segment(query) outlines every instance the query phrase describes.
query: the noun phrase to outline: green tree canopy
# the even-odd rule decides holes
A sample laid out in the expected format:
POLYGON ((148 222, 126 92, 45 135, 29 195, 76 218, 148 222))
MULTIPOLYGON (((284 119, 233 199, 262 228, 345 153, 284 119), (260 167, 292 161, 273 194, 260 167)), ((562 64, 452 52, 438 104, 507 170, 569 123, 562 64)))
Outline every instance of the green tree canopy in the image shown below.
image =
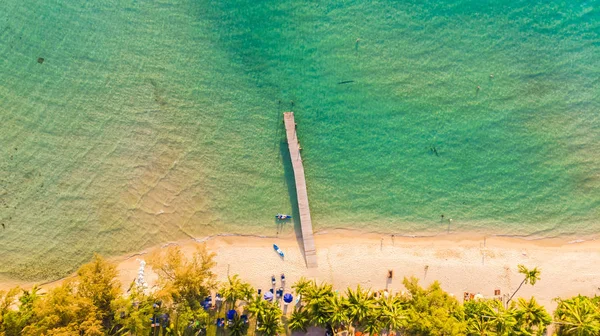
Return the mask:
POLYGON ((77 295, 90 300, 95 307, 100 315, 106 329, 110 329, 112 318, 112 303, 120 296, 121 290, 121 286, 117 279, 117 271, 115 265, 108 262, 98 255, 94 255, 92 261, 80 267, 77 272, 76 289, 77 295))
POLYGON ((415 335, 464 335, 466 332, 466 324, 464 321, 464 312, 462 307, 456 299, 443 291, 437 281, 425 289, 418 285, 418 279, 413 277, 404 279, 403 283, 409 293, 410 297, 407 306, 407 315, 408 319, 406 329, 408 334, 415 335))
POLYGON ((171 302, 176 305, 184 303, 193 309, 199 309, 201 301, 209 294, 211 290, 216 288, 216 275, 211 271, 215 264, 214 259, 214 253, 209 253, 203 244, 197 248, 189 261, 178 246, 170 246, 163 250, 152 256, 149 263, 152 268, 157 274, 159 278, 159 285, 160 289, 157 294, 159 298, 167 302, 171 302))
POLYGON ((38 300, 34 303, 32 323, 25 327, 22 332, 23 336, 46 335, 75 335, 98 336, 103 335, 106 331, 102 325, 101 314, 90 298, 84 297, 76 294, 74 282, 67 281, 60 286, 50 290, 43 300, 38 300))
POLYGON ((305 310, 300 309, 295 311, 291 314, 291 315, 288 321, 288 328, 292 331, 297 331, 306 332, 310 321, 308 314, 305 310))
POLYGON ((372 295, 368 291, 364 290, 358 285, 355 291, 349 288, 348 288, 346 293, 348 310, 348 316, 353 325, 360 327, 365 325, 371 311, 377 309, 375 302, 372 295))
POLYGON ((278 304, 276 303, 270 303, 267 305, 261 320, 258 326, 258 330, 261 335, 268 336, 274 336, 284 331, 283 325, 281 320, 282 316, 282 312, 278 304))
POLYGON ((597 297, 592 299, 585 296, 580 295, 566 300, 558 299, 558 305, 554 313, 556 328, 556 332, 558 336, 585 336, 600 335, 600 308, 597 297))
POLYGON ((311 324, 318 326, 325 327, 329 321, 331 317, 329 313, 328 304, 334 295, 333 289, 332 285, 324 282, 318 285, 312 280, 311 283, 302 290, 302 297, 306 309, 311 320, 311 324))
POLYGON ((239 276, 237 274, 228 277, 228 281, 221 285, 220 292, 225 300, 229 303, 231 307, 235 307, 237 301, 242 300, 248 302, 253 298, 255 290, 249 283, 244 282, 240 280, 239 276))
POLYGON ((529 301, 519 297, 515 305, 514 301, 511 308, 514 309, 514 316, 516 320, 516 325, 515 323, 516 331, 520 334, 525 334, 542 335, 545 331, 547 327, 552 321, 552 319, 543 306, 539 305, 533 296, 529 301))
POLYGON ((209 253, 204 245, 199 245, 191 258, 187 258, 178 246, 171 246, 157 253, 150 258, 150 264, 153 270, 159 275, 159 289, 156 294, 164 305, 160 310, 166 310, 170 314, 171 324, 170 329, 177 333, 183 333, 190 323, 204 326, 209 322, 208 315, 200 304, 216 287, 216 276, 211 269, 215 266, 214 253, 209 253))

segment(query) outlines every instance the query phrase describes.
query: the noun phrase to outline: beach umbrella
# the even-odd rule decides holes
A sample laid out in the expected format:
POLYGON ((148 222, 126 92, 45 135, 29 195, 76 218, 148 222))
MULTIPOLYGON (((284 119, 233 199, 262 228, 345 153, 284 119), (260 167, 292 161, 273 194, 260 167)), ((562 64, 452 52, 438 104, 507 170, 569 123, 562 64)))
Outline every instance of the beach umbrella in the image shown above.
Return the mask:
POLYGON ((236 310, 232 310, 234 309, 230 310, 229 310, 226 315, 228 320, 233 320, 233 319, 237 313, 236 310))
POLYGON ((290 293, 286 293, 283 297, 283 301, 286 303, 291 303, 293 301, 293 297, 290 293))
POLYGON ((208 310, 210 308, 211 304, 209 302, 205 301, 203 302, 202 303, 202 307, 206 310, 208 310))
POLYGON ((273 293, 269 292, 266 292, 264 295, 264 299, 268 301, 272 301, 273 299, 273 293))

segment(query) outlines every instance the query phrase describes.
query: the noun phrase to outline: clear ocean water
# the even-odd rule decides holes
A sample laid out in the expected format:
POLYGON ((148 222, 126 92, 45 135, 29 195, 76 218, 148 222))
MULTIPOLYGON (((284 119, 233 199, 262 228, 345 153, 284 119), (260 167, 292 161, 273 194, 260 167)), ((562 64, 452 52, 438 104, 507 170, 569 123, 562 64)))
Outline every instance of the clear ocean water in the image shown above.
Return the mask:
MULTIPOLYGON (((282 123, 282 111, 295 111, 306 171, 315 229, 350 228, 401 235, 433 235, 451 231, 534 237, 595 236, 600 228, 600 1, 429 0, 421 1, 346 1, 72 0, 3 0, 0 12, 0 218, 0 276, 39 280, 55 278, 72 271, 95 251, 109 256, 128 253, 165 241, 221 233, 276 235, 275 213, 293 213, 293 188, 282 123)), ((282 230, 291 235, 290 225, 282 230)))

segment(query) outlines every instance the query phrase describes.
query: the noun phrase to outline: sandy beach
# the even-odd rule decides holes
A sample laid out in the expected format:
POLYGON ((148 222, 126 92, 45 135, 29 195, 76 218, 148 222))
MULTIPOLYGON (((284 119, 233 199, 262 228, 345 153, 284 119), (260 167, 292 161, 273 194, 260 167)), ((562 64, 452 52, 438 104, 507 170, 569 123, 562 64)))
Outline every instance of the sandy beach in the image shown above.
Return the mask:
MULTIPOLYGON (((374 290, 387 289, 395 292, 403 290, 402 279, 406 276, 416 276, 422 285, 427 285, 438 279, 444 289, 461 300, 464 292, 479 293, 487 297, 493 295, 496 288, 503 294, 512 293, 518 286, 523 278, 517 271, 517 264, 541 268, 541 280, 534 286, 524 285, 517 296, 528 297, 532 295, 550 310, 554 310, 553 298, 580 295, 600 294, 600 270, 596 267, 600 262, 600 245, 597 241, 571 242, 555 239, 536 240, 532 241, 514 238, 486 237, 450 235, 439 237, 417 238, 383 236, 358 232, 337 230, 315 234, 319 265, 317 269, 307 269, 296 237, 273 238, 222 236, 175 242, 150 249, 128 256, 110 259, 118 264, 120 280, 125 287, 136 277, 139 267, 139 262, 155 250, 171 244, 177 244, 188 254, 192 254, 197 244, 206 244, 209 250, 215 252, 217 265, 215 269, 219 280, 225 280, 228 274, 238 274, 256 288, 271 289, 270 276, 285 273, 287 280, 287 290, 301 276, 332 283, 339 290, 360 285, 374 290), (281 259, 273 250, 272 243, 277 243, 285 253, 285 259, 281 259), (389 282, 387 278, 387 270, 393 270, 394 278, 389 282)), ((147 267, 146 278, 151 286, 157 278, 147 267)))

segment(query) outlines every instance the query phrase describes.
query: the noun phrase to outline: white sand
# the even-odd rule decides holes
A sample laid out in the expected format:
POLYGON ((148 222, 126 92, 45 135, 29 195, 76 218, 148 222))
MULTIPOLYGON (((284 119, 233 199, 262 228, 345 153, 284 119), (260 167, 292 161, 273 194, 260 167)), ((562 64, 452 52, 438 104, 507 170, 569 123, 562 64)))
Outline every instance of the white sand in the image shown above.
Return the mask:
MULTIPOLYGON (((595 241, 583 242, 570 244, 560 240, 542 240, 530 241, 510 238, 464 236, 452 235, 428 238, 412 238, 384 236, 347 231, 337 231, 315 236, 319 267, 315 269, 307 269, 296 238, 215 237, 204 242, 210 250, 216 253, 216 270, 219 280, 225 280, 228 274, 237 274, 257 288, 271 289, 270 276, 285 273, 287 280, 287 289, 301 276, 333 283, 335 288, 341 290, 358 285, 375 290, 388 288, 393 291, 403 290, 402 281, 403 276, 416 276, 422 285, 427 285, 438 279, 444 289, 462 301, 463 292, 480 293, 485 296, 492 296, 495 289, 500 289, 503 295, 515 290, 523 278, 517 271, 517 264, 541 267, 541 280, 534 286, 524 285, 517 296, 528 297, 533 296, 550 310, 554 309, 553 298, 580 294, 587 295, 600 294, 600 244, 595 241), (271 248, 274 242, 286 253, 284 261, 271 248), (394 270, 394 279, 387 283, 387 270, 394 270)), ((140 259, 154 249, 150 249, 137 256, 117 258, 120 280, 127 287, 137 275, 140 259)), ((187 253, 192 253, 198 243, 190 240, 176 243, 187 253)), ((147 267, 147 279, 151 284, 156 278, 147 267)))

